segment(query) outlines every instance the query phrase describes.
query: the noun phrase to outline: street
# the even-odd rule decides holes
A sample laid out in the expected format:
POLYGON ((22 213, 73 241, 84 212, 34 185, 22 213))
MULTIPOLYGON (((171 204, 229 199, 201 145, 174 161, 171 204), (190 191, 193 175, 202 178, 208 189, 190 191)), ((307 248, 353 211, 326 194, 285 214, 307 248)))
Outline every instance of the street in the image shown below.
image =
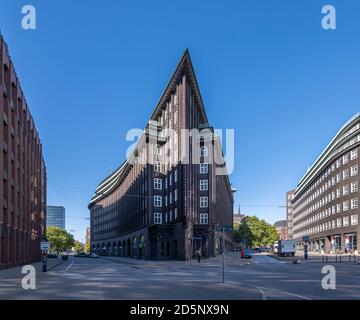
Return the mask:
POLYGON ((236 253, 231 253, 226 256, 225 284, 222 284, 222 262, 221 257, 205 260, 199 264, 195 261, 190 262, 168 261, 141 261, 130 259, 109 258, 105 257, 99 259, 81 258, 72 258, 66 262, 45 273, 37 272, 36 290, 23 290, 21 284, 21 268, 0 271, 0 299, 178 299, 254 299, 258 300, 287 299, 311 300, 316 299, 359 299, 360 277, 359 271, 360 265, 353 263, 333 263, 336 269, 336 290, 324 290, 321 285, 321 280, 325 275, 321 273, 323 263, 310 263, 296 264, 284 262, 263 254, 255 254, 251 260, 240 259, 236 253))

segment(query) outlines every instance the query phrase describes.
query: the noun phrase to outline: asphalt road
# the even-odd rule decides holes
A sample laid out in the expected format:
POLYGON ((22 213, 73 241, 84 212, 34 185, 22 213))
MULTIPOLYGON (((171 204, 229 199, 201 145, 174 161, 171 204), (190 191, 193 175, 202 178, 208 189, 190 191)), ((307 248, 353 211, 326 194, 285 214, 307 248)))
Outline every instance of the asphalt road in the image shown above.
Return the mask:
POLYGON ((107 258, 94 259, 84 258, 74 258, 46 273, 37 272, 35 290, 23 290, 21 284, 22 275, 20 268, 0 272, 0 299, 191 299, 256 299, 260 300, 275 299, 299 299, 303 300, 322 299, 360 299, 360 265, 352 263, 333 264, 336 269, 336 290, 324 290, 321 285, 321 281, 324 276, 321 272, 324 263, 310 263, 298 264, 286 263, 265 255, 254 255, 252 259, 244 261, 235 256, 230 255, 226 258, 225 279, 225 284, 222 283, 222 274, 221 259, 208 260, 199 264, 195 262, 190 263, 176 262, 133 264, 132 258, 127 261, 107 258))

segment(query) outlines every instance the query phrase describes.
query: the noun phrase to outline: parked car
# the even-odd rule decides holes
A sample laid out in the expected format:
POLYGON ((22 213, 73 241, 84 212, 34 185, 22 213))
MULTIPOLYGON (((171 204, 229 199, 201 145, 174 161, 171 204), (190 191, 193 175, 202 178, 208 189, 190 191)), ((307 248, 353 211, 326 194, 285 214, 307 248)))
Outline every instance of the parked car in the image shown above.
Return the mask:
POLYGON ((50 253, 46 256, 49 258, 57 258, 58 257, 56 253, 50 253))
POLYGON ((246 248, 246 249, 243 250, 241 254, 241 258, 252 258, 252 254, 251 249, 246 248))
POLYGON ((74 257, 78 257, 83 258, 90 257, 90 255, 86 253, 82 252, 80 252, 76 254, 75 253, 74 257))
POLYGON ((94 253, 93 253, 89 256, 92 258, 99 258, 99 255, 98 255, 94 253))
POLYGON ((68 260, 69 255, 66 253, 62 253, 62 254, 61 256, 62 260, 66 261, 64 260, 68 260))

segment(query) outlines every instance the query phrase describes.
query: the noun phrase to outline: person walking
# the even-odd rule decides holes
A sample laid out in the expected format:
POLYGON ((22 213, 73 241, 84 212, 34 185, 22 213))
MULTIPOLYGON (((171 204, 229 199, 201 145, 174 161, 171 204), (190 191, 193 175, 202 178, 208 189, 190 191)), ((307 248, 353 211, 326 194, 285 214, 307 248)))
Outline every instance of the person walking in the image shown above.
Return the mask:
POLYGON ((197 251, 198 263, 200 263, 201 259, 201 249, 200 247, 197 251))

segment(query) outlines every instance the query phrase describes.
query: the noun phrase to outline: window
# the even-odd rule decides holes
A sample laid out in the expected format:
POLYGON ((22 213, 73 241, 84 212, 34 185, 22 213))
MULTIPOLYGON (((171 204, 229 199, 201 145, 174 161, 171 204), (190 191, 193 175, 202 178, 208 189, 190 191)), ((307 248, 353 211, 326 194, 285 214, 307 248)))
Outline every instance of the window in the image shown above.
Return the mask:
POLYGON ((358 165, 357 164, 351 167, 351 176, 353 176, 357 175, 358 171, 358 165))
POLYGON ((166 213, 165 216, 165 223, 169 222, 168 221, 168 213, 166 213))
POLYGON ((343 217, 343 226, 346 227, 344 226, 349 226, 349 217, 345 216, 347 217, 343 217))
POLYGON ((200 224, 208 224, 208 213, 201 213, 200 216, 200 224))
POLYGON ((351 155, 350 156, 351 160, 353 160, 357 158, 358 154, 358 153, 357 149, 355 149, 351 151, 351 155))
POLYGON ((174 211, 170 210, 170 221, 174 220, 173 219, 173 212, 174 211))
POLYGON ((154 180, 154 189, 158 190, 162 190, 162 179, 156 178, 154 180))
POLYGON ((343 155, 343 164, 346 164, 348 161, 348 154, 344 154, 346 155, 343 155))
POLYGON ((203 179, 205 180, 200 180, 200 191, 207 191, 208 189, 208 179, 203 179))
POLYGON ((344 185, 343 188, 343 195, 347 195, 349 192, 349 185, 344 185))
POLYGON ((200 208, 207 208, 208 206, 208 197, 200 197, 200 208))
POLYGON ((337 189, 337 197, 338 199, 341 195, 341 189, 339 189, 341 188, 337 189))
POLYGON ((174 211, 174 219, 177 219, 178 217, 178 208, 175 208, 174 211))
POLYGON ((169 195, 169 200, 171 206, 173 200, 172 193, 171 191, 169 195))
POLYGON ((174 182, 177 182, 178 180, 178 171, 179 170, 175 169, 174 174, 174 182))
POLYGON ((165 189, 169 188, 168 187, 168 179, 166 176, 165 183, 165 189))
POLYGON ((154 196, 154 206, 157 207, 162 207, 162 197, 160 196, 154 196))
POLYGON ((200 156, 203 157, 207 157, 208 155, 208 148, 205 146, 204 146, 200 148, 200 156))
POLYGON ((349 210, 349 201, 344 201, 343 204, 343 211, 345 211, 349 210))
POLYGON ((175 202, 178 201, 178 191, 176 188, 174 191, 174 200, 175 202))
POLYGON ((154 164, 154 171, 157 172, 161 172, 161 164, 157 162, 155 163, 154 164))
POLYGON ((337 174, 336 178, 336 182, 339 183, 341 180, 341 174, 337 174))
POLYGON ((349 176, 349 170, 347 169, 343 171, 343 178, 344 180, 348 178, 349 176))
POLYGON ((351 190, 352 194, 353 192, 357 192, 358 190, 358 183, 359 182, 355 181, 351 183, 351 190))
POLYGON ((169 184, 171 187, 172 183, 172 173, 170 173, 169 180, 169 184))
POLYGON ((337 218, 337 227, 341 227, 342 223, 342 219, 341 218, 337 218))
POLYGON ((162 213, 154 213, 154 223, 157 224, 161 224, 162 222, 162 213))
POLYGON ((203 163, 201 164, 200 165, 200 174, 204 174, 208 173, 208 165, 207 163, 203 163))
POLYGON ((165 199, 165 205, 167 208, 168 204, 168 197, 166 194, 165 199))
POLYGON ((351 209, 355 209, 358 208, 358 198, 355 198, 351 199, 351 209))
POLYGON ((341 159, 338 159, 336 162, 336 168, 339 168, 341 165, 341 159))
POLYGON ((336 223, 335 220, 332 220, 332 228, 334 229, 336 227, 336 223))
POLYGON ((342 211, 341 208, 341 203, 338 203, 337 206, 337 213, 341 212, 342 211))
POLYGON ((358 215, 357 214, 355 215, 351 215, 351 225, 357 225, 358 223, 358 215))

